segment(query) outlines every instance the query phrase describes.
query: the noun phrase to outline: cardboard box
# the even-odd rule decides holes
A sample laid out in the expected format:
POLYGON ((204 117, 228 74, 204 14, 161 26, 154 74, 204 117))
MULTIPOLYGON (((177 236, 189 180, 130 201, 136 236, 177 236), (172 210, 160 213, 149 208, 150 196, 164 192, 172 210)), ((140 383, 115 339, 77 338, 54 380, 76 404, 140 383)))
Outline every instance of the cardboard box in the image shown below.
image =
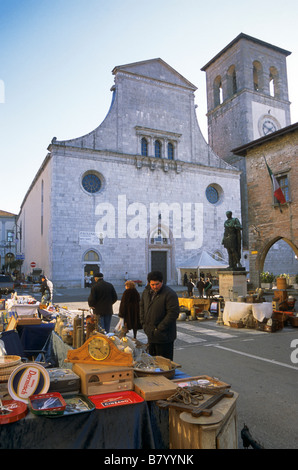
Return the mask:
POLYGON ((143 398, 147 401, 159 400, 160 399, 165 399, 169 397, 175 393, 177 388, 177 384, 163 376, 152 376, 140 377, 134 380, 135 391, 143 398))

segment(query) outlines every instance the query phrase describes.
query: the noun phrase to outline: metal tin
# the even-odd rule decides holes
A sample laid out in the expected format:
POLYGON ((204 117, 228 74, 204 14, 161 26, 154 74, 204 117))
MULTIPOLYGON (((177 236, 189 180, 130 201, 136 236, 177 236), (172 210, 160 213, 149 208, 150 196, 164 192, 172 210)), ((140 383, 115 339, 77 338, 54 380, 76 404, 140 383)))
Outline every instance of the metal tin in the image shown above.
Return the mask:
POLYGON ((21 419, 27 415, 28 409, 26 404, 22 402, 14 400, 2 400, 2 405, 0 408, 0 425, 12 423, 17 421, 21 419))
POLYGON ((60 393, 56 392, 51 392, 53 393, 37 394, 33 395, 29 397, 29 405, 32 412, 37 415, 47 416, 54 415, 63 415, 66 405, 64 399, 60 393))
POLYGON ((25 403, 29 403, 29 396, 36 394, 43 394, 47 392, 49 387, 50 381, 49 376, 47 371, 44 367, 39 364, 35 363, 25 363, 18 366, 11 374, 8 381, 8 388, 10 396, 16 400, 21 401, 25 403))
MULTIPOLYGON (((68 395, 63 397, 66 403, 66 407, 64 412, 63 417, 79 414, 92 411, 95 409, 95 404, 90 401, 88 397, 82 394, 74 394, 72 395, 68 395)), ((53 418, 58 418, 62 416, 60 415, 51 415, 48 417, 53 418)))
POLYGON ((62 393, 69 393, 73 394, 75 393, 79 393, 80 389, 80 377, 70 369, 64 368, 65 369, 57 368, 53 368, 51 369, 47 369, 48 375, 49 373, 50 381, 49 392, 54 392, 56 391, 62 393))

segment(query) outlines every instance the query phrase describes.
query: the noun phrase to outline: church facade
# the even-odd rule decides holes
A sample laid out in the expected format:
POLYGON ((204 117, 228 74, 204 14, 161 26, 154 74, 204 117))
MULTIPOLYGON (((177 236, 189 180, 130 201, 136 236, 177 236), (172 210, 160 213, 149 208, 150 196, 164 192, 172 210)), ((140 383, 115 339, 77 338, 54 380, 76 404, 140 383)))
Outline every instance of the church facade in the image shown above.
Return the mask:
POLYGON ((31 263, 35 263, 57 287, 84 287, 84 278, 98 271, 103 272, 106 279, 116 284, 123 284, 125 277, 146 282, 147 273, 153 269, 161 270, 168 285, 180 283, 179 266, 203 249, 216 258, 226 258, 227 254, 222 244, 223 226, 228 209, 241 220, 240 171, 219 157, 205 141, 197 122, 195 100, 196 87, 160 58, 116 67, 112 70, 114 81, 110 110, 101 124, 87 135, 64 141, 53 138, 48 148, 48 153, 25 196, 18 219, 23 235, 20 250, 26 254, 22 272, 29 273, 31 263))

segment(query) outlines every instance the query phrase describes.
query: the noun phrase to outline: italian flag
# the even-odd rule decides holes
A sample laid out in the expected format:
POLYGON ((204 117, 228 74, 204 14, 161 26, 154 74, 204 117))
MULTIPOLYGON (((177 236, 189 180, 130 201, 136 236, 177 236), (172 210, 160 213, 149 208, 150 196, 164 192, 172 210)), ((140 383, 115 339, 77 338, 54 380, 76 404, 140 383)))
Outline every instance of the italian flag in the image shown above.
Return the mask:
POLYGON ((285 204, 286 202, 284 195, 281 188, 280 187, 278 182, 267 163, 266 159, 265 158, 265 162, 270 176, 273 188, 274 197, 277 199, 280 204, 285 204))

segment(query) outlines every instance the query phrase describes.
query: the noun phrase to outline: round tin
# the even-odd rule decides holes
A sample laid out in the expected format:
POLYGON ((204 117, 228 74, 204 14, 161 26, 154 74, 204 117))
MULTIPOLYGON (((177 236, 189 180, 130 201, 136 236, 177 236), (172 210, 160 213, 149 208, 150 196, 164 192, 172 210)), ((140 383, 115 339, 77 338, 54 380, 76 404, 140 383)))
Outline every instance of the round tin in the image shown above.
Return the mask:
POLYGON ((42 394, 47 393, 50 384, 50 380, 49 375, 47 371, 44 367, 39 364, 35 363, 24 363, 17 367, 11 374, 8 381, 8 388, 10 396, 16 400, 21 401, 25 403, 29 403, 29 397, 34 394, 42 394))
POLYGON ((0 414, 0 425, 12 423, 17 421, 21 419, 26 416, 28 410, 27 405, 19 401, 11 400, 2 400, 2 410, 0 414))

